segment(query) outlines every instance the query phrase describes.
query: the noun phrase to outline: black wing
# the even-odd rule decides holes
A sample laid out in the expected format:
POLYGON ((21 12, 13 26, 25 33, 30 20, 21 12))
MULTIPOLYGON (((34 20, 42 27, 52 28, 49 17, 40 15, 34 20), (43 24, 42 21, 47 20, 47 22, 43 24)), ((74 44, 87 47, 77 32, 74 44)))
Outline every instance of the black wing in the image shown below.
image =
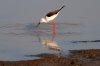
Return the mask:
POLYGON ((46 14, 47 17, 49 17, 56 14, 65 7, 65 5, 60 8, 60 9, 52 11, 46 14))

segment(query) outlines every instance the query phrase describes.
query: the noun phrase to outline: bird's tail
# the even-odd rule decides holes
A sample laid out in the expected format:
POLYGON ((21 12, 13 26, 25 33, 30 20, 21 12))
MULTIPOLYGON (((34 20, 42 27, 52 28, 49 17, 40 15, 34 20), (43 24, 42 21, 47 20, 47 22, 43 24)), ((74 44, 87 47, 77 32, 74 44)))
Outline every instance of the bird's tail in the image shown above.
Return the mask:
POLYGON ((65 7, 67 6, 65 5, 64 5, 58 10, 60 11, 61 10, 65 7))

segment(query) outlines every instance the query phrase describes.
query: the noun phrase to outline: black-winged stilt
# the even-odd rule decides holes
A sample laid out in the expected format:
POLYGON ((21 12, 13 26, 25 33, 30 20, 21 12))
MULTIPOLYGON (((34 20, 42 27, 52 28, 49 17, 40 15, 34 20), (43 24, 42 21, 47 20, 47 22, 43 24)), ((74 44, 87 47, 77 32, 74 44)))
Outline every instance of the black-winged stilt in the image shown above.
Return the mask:
POLYGON ((60 9, 54 10, 46 14, 47 15, 43 18, 41 18, 41 19, 37 25, 36 27, 37 27, 42 23, 47 23, 53 20, 57 17, 59 13, 65 6, 64 4, 60 9))
POLYGON ((47 15, 43 18, 41 18, 41 19, 37 25, 36 27, 37 27, 42 23, 47 23, 51 21, 52 21, 52 33, 53 39, 55 37, 56 33, 56 22, 54 20, 58 15, 61 10, 66 6, 64 4, 60 9, 54 10, 46 14, 47 15))

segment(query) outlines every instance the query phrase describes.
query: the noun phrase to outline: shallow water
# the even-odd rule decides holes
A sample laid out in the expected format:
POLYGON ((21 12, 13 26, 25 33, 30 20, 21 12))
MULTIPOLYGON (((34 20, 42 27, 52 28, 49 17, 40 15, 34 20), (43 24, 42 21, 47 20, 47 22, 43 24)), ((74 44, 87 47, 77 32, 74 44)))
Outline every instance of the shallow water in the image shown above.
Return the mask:
MULTIPOLYGON (((35 27, 39 18, 43 15, 46 13, 44 11, 52 9, 55 6, 55 7, 57 6, 56 1, 50 1, 53 5, 51 6, 47 6, 43 5, 43 6, 40 5, 45 3, 45 0, 42 1, 41 4, 37 5, 32 3, 39 3, 40 0, 34 1, 31 0, 27 2, 26 0, 24 2, 22 6, 22 1, 13 1, 11 0, 8 2, 5 3, 9 5, 7 6, 0 6, 0 14, 1 14, 0 17, 0 60, 7 61, 7 60, 12 61, 24 60, 31 59, 39 59, 36 57, 26 57, 23 55, 29 55, 43 53, 54 53, 54 52, 43 46, 39 41, 39 36, 41 40, 47 39, 51 40, 51 23, 47 24, 41 24, 38 29, 38 31, 35 30, 37 30, 35 27), (26 6, 24 3, 31 4, 26 6), (41 8, 45 8, 44 7, 48 9, 45 9, 41 10, 41 8), (38 36, 37 37, 37 32, 40 35, 38 36), (42 11, 44 14, 41 14, 42 11), (16 9, 12 9, 15 8, 16 6, 16 9), (37 10, 34 10, 35 8, 37 10), (37 9, 36 6, 38 7, 37 9), (9 6, 9 10, 8 8, 9 6), (32 9, 33 7, 34 9, 32 9), (15 6, 12 6, 13 5, 15 6)), ((64 3, 67 4, 71 4, 69 8, 69 6, 64 10, 62 12, 57 19, 57 34, 55 38, 55 40, 62 49, 66 52, 69 50, 84 49, 100 49, 100 42, 90 42, 84 43, 81 42, 77 43, 73 43, 73 41, 87 41, 100 40, 100 14, 99 16, 100 9, 98 1, 100 0, 92 1, 94 0, 88 0, 81 1, 83 0, 69 1, 68 0, 64 3), (92 4, 94 3, 95 5, 92 4)), ((0 5, 4 5, 5 1, 1 1, 0 3, 1 3, 0 5)), ((60 0, 57 1, 59 4, 62 4, 60 0)), ((47 4, 46 5, 50 4, 48 3, 50 2, 46 1, 47 4)))
MULTIPOLYGON (((3 60, 9 60, 11 61, 32 59, 36 59, 35 57, 29 58, 31 57, 25 57, 24 55, 38 54, 41 53, 54 53, 53 51, 47 50, 49 49, 45 47, 40 43, 38 38, 40 37, 40 40, 44 40, 47 39, 51 40, 52 36, 51 38, 51 24, 47 24, 45 27, 45 24, 41 24, 38 29, 36 33, 36 30, 35 25, 32 23, 26 23, 20 24, 21 23, 17 24, 11 24, 4 26, 3 25, 0 29, 0 37, 3 37, 1 38, 0 39, 1 44, 0 49, 0 59, 3 60), (37 37, 37 32, 40 35, 38 36, 37 37)), ((80 28, 77 28, 82 26, 80 24, 74 25, 74 24, 58 23, 57 26, 58 27, 57 30, 57 34, 55 38, 55 40, 62 49, 66 52, 69 50, 84 49, 98 49, 100 48, 100 44, 99 44, 100 42, 91 42, 83 43, 85 42, 78 43, 74 43, 71 41, 78 41, 87 40, 87 39, 88 38, 84 39, 82 37, 84 33, 84 32, 81 31, 82 28, 78 29, 80 28), (76 30, 81 30, 79 31, 74 31, 76 30)), ((94 40, 96 39, 90 38, 88 40, 94 40)), ((84 37, 86 35, 85 33, 84 37)), ((87 36, 90 37, 92 36, 87 36)))

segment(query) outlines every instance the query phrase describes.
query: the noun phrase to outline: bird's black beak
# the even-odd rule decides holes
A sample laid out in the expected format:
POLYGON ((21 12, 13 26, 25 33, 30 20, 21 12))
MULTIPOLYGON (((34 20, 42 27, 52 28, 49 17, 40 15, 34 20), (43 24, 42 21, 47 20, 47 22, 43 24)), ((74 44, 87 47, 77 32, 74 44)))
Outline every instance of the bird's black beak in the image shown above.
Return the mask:
POLYGON ((38 27, 39 27, 40 23, 40 22, 35 26, 38 27))

